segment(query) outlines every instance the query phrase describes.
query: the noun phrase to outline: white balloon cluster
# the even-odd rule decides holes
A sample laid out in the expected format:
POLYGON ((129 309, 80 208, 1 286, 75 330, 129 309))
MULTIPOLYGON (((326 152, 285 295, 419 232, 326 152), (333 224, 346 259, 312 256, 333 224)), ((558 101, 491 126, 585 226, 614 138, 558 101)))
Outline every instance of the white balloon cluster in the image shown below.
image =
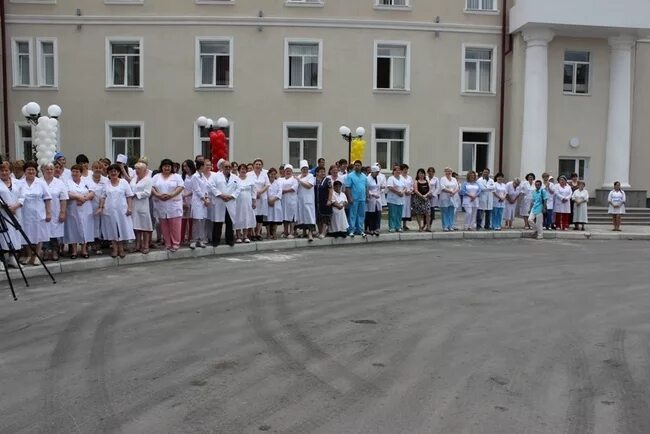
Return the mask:
POLYGON ((57 137, 59 124, 57 119, 42 116, 38 118, 38 122, 35 128, 35 134, 34 143, 36 147, 36 154, 38 165, 41 167, 52 162, 57 149, 57 137))

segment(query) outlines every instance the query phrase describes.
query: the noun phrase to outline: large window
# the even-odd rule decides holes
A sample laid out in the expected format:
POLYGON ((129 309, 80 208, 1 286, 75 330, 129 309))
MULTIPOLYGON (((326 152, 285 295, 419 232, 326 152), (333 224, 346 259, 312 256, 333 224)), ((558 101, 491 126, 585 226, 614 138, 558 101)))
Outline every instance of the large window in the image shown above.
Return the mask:
POLYGON ((584 180, 588 177, 589 158, 581 157, 559 157, 558 173, 558 177, 563 175, 569 180, 572 173, 577 173, 580 180, 584 180))
POLYGON ((12 44, 13 54, 13 83, 15 87, 25 87, 33 85, 32 76, 32 67, 33 63, 32 58, 32 39, 14 39, 12 44))
POLYGON ((22 159, 26 161, 32 160, 36 160, 35 155, 35 148, 33 147, 32 134, 32 129, 31 125, 24 123, 17 123, 15 129, 16 153, 16 159, 22 159))
POLYGON ((371 158, 373 162, 378 162, 384 170, 391 171, 393 165, 398 164, 407 163, 407 151, 408 129, 404 126, 373 126, 373 148, 371 152, 371 158))
POLYGON ((461 130, 461 170, 463 174, 472 171, 482 172, 486 168, 490 168, 491 162, 491 149, 493 132, 482 130, 477 131, 467 130, 461 130))
POLYGON ((133 87, 137 88, 142 87, 142 39, 132 39, 112 38, 107 41, 107 87, 133 87))
POLYGON ((320 89, 322 86, 322 41, 306 40, 286 40, 285 77, 285 88, 293 88, 320 89))
POLYGON ((589 52, 583 51, 566 51, 564 57, 564 82, 563 89, 565 93, 574 94, 589 94, 589 85, 590 65, 591 57, 589 52))
POLYGON ((409 6, 409 0, 376 0, 376 4, 377 6, 381 6, 392 7, 390 6, 398 7, 402 7, 409 6))
POLYGON ((375 76, 374 80, 375 84, 375 89, 400 90, 409 90, 410 86, 410 44, 406 42, 379 42, 375 41, 375 76))
MULTIPOLYGON (((208 129, 204 127, 201 127, 195 124, 196 132, 196 141, 193 153, 202 155, 211 160, 212 155, 208 129)), ((232 120, 228 128, 223 129, 227 139, 228 153, 231 160, 234 158, 232 154, 233 150, 232 136, 231 132, 233 127, 232 120)))
POLYGON ((317 157, 320 153, 320 134, 321 126, 318 124, 285 124, 285 136, 284 161, 290 163, 294 168, 298 169, 301 160, 307 160, 311 168, 314 167, 317 161, 317 157))
POLYGON ((37 38, 37 71, 38 85, 42 87, 56 87, 58 84, 58 70, 57 47, 56 40, 49 38, 37 38))
POLYGON ((227 88, 232 87, 232 39, 228 38, 201 38, 197 40, 197 64, 196 87, 202 87, 227 88))
POLYGON ((496 0, 466 0, 466 9, 469 11, 496 11, 496 0))
POLYGON ((106 127, 107 129, 107 154, 114 162, 118 154, 124 154, 131 159, 137 158, 143 155, 143 134, 144 126, 142 123, 125 122, 123 123, 108 123, 106 127))
POLYGON ((286 4, 289 5, 297 5, 316 6, 321 6, 324 4, 324 0, 286 0, 286 4))
POLYGON ((496 66, 495 57, 496 48, 491 46, 490 47, 480 46, 463 46, 463 62, 462 89, 464 92, 477 93, 496 93, 496 66))

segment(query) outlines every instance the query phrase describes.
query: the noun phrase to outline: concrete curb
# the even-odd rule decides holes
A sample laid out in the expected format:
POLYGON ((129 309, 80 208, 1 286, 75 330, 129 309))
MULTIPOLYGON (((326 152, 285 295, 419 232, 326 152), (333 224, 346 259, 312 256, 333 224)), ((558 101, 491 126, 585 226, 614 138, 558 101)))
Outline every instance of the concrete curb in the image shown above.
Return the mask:
MULTIPOLYGON (((124 259, 105 256, 92 257, 88 259, 67 260, 45 263, 53 275, 65 273, 133 265, 175 260, 248 253, 287 250, 299 248, 320 248, 328 246, 339 246, 407 241, 505 240, 525 238, 532 238, 532 232, 519 230, 497 231, 490 231, 418 232, 384 233, 377 237, 336 238, 315 239, 312 243, 305 239, 286 239, 246 244, 238 244, 233 247, 225 246, 198 248, 194 250, 184 248, 174 253, 166 251, 152 251, 148 254, 129 254, 124 259)), ((626 241, 637 240, 650 241, 650 234, 641 233, 567 232, 550 231, 544 233, 544 239, 567 240, 626 241)), ((23 269, 27 278, 47 275, 43 267, 25 266, 23 269)), ((18 270, 11 269, 10 274, 15 283, 19 286, 22 279, 18 270)), ((3 272, 0 276, 0 281, 6 281, 6 276, 3 272)))

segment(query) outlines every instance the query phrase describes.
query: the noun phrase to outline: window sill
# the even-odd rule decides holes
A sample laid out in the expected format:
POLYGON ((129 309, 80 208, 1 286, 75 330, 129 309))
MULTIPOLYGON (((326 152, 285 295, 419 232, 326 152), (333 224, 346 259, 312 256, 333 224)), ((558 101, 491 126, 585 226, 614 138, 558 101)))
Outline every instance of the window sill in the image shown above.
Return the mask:
POLYGON ((144 4, 144 0, 104 0, 104 4, 107 5, 142 5, 144 4))
POLYGON ((284 89, 285 92, 292 93, 322 93, 324 89, 320 88, 303 88, 289 87, 284 89))
POLYGON ((391 94, 404 95, 408 95, 412 92, 411 91, 410 89, 381 89, 375 88, 374 90, 373 88, 373 93, 378 94, 391 94))
POLYGON ((202 5, 232 5, 236 2, 233 0, 195 0, 195 4, 202 5))
POLYGON ((14 86, 13 85, 12 90, 19 91, 59 91, 58 87, 50 86, 14 86))
POLYGON ((495 16, 500 15, 500 11, 498 10, 482 10, 464 9, 464 13, 466 14, 477 15, 484 15, 495 16))
POLYGON ((141 87, 120 87, 108 86, 104 89, 107 91, 126 92, 143 92, 145 88, 141 87))
POLYGON ((198 92, 230 92, 234 91, 234 88, 229 86, 220 87, 214 86, 213 87, 207 86, 195 86, 194 90, 198 92))
POLYGON ((586 97, 590 97, 593 95, 590 93, 579 93, 567 92, 563 92, 563 95, 568 96, 586 97))
POLYGON ((298 7, 317 8, 321 8, 325 7, 323 2, 311 3, 291 2, 293 1, 285 1, 285 6, 290 7, 298 7))
POLYGON ((466 91, 462 91, 461 94, 462 96, 479 97, 496 97, 496 92, 480 92, 466 91))
POLYGON ((379 5, 375 4, 373 8, 374 10, 385 11, 412 11, 412 7, 411 5, 403 6, 398 5, 394 6, 388 5, 379 5))

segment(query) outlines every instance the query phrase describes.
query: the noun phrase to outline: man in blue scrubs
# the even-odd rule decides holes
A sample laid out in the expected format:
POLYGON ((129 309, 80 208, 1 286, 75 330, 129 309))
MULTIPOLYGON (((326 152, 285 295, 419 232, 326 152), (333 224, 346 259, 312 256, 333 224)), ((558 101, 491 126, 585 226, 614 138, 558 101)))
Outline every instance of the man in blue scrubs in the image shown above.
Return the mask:
POLYGON ((367 191, 367 175, 361 171, 362 167, 362 162, 357 159, 354 163, 354 170, 346 176, 346 188, 350 202, 349 209, 349 236, 360 235, 365 237, 364 227, 366 207, 367 191))

